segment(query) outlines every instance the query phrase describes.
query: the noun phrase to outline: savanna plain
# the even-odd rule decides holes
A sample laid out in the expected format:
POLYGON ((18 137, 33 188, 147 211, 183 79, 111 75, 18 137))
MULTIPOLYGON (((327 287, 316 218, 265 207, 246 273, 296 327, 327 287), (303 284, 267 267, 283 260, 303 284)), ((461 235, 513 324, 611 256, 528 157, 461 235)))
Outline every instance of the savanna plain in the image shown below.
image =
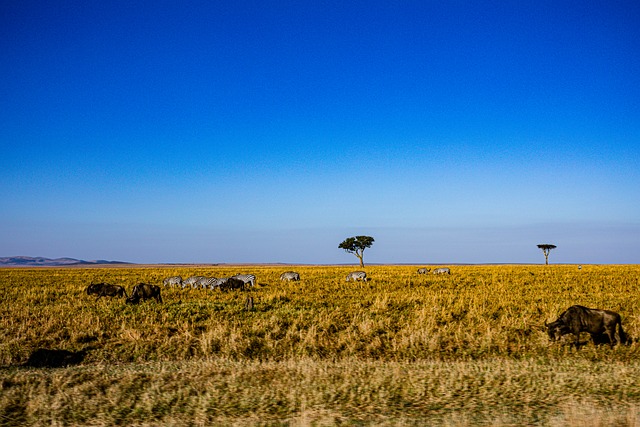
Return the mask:
POLYGON ((0 268, 0 425, 60 426, 64 425, 191 426, 218 425, 360 425, 401 425, 472 426, 477 425, 640 426, 640 299, 638 295, 640 265, 526 265, 450 266, 451 275, 417 275, 417 266, 366 266, 369 282, 345 282, 346 273, 358 269, 351 266, 125 266, 102 268, 0 268), (577 347, 570 335, 551 344, 544 326, 573 304, 617 311, 631 342, 626 345, 594 345, 586 332, 577 347), (224 276, 251 272, 257 276, 257 285, 246 291, 223 291, 161 286, 165 276, 224 276), (160 284, 163 300, 128 304, 122 299, 86 295, 87 285, 100 282, 123 285, 129 293, 138 282, 160 284), (282 282, 279 275, 288 269, 300 272, 300 282, 282 282), (253 297, 253 308, 247 309, 245 302, 253 297))

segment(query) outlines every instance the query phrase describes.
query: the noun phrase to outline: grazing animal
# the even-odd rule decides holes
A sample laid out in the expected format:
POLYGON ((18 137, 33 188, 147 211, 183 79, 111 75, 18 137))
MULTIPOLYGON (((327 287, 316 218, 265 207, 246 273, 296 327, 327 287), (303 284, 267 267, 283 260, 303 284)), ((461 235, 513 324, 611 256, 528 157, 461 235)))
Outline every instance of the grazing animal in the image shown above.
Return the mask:
POLYGON ((586 332, 590 334, 593 342, 597 344, 602 342, 603 334, 606 334, 611 347, 617 343, 615 336, 617 325, 620 342, 624 344, 628 341, 621 323, 621 316, 617 313, 612 311, 599 309, 593 309, 578 305, 575 305, 570 307, 560 315, 557 320, 548 324, 545 322, 550 340, 555 341, 564 335, 571 333, 575 335, 576 343, 576 347, 579 343, 579 336, 581 332, 586 332))
POLYGON ((145 301, 152 298, 156 300, 158 303, 162 303, 162 300, 160 290, 160 286, 148 284, 140 283, 134 286, 133 291, 132 289, 131 297, 127 298, 127 303, 137 304, 140 300, 145 301))
POLYGON ((368 280, 367 277, 366 272, 362 271, 354 271, 349 273, 346 277, 346 281, 354 280, 353 281, 361 280, 366 282, 368 280))
POLYGON ((299 273, 292 271, 288 271, 281 274, 280 279, 282 281, 286 280, 289 281, 300 281, 300 277, 299 273))
POLYGON ((253 297, 248 297, 245 302, 245 307, 244 307, 246 311, 253 311, 254 307, 254 302, 253 297))
POLYGON ((437 268, 432 271, 432 274, 450 274, 450 269, 448 268, 437 268))
POLYGON ((183 288, 189 286, 193 287, 191 288, 196 288, 197 286, 196 284, 199 280, 204 278, 204 276, 192 276, 190 277, 189 277, 183 281, 183 288))
POLYGON ((195 288, 208 289, 212 286, 210 285, 219 279, 213 277, 202 277, 192 286, 195 288))
POLYGON ((213 278, 215 279, 211 281, 209 285, 209 289, 214 290, 217 288, 222 288, 220 287, 230 279, 228 278, 213 278))
POLYGON ((98 295, 102 287, 106 285, 105 283, 92 283, 86 288, 86 292, 88 296, 94 294, 98 295))
POLYGON ((86 291, 88 295, 94 294, 97 295, 96 301, 100 298, 104 296, 126 298, 128 297, 126 291, 122 286, 105 283, 99 283, 97 284, 91 284, 87 287, 86 291))
POLYGON ((168 277, 163 280, 163 285, 166 286, 182 286, 182 277, 180 276, 170 276, 172 277, 168 277))
POLYGON ((256 276, 252 274, 237 274, 231 277, 242 281, 246 286, 247 284, 253 287, 255 286, 256 278, 256 276))
POLYGON ((227 278, 224 282, 219 285, 221 291, 225 291, 231 289, 237 289, 244 290, 245 286, 245 282, 241 280, 234 277, 229 277, 231 278, 227 278))
POLYGON ((431 269, 425 268, 419 268, 417 271, 418 274, 427 274, 430 270, 431 269))

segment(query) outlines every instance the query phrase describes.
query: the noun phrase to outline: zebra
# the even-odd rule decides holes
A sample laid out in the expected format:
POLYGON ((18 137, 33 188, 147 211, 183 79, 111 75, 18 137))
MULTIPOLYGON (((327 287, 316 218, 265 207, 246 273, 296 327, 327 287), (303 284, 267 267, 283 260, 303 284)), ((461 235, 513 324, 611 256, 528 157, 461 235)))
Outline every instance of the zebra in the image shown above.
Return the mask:
POLYGON ((199 280, 204 278, 204 276, 192 276, 184 280, 182 284, 183 288, 190 285, 192 288, 196 288, 197 286, 196 284, 199 280))
POLYGON ((346 277, 346 281, 350 281, 351 280, 355 281, 359 280, 366 281, 368 280, 366 274, 366 272, 362 271, 354 271, 349 273, 346 277))
POLYGON ((432 274, 450 274, 450 269, 448 268, 437 268, 432 271, 432 274))
POLYGON ((193 286, 195 287, 193 288, 209 289, 214 281, 218 280, 217 278, 213 277, 201 277, 193 286))
POLYGON ((180 276, 170 276, 172 277, 168 277, 163 280, 163 284, 165 287, 168 286, 182 286, 182 277, 180 276))
POLYGON ((209 289, 211 290, 215 290, 216 288, 220 288, 220 286, 224 284, 229 279, 224 277, 222 278, 212 278, 215 280, 212 280, 209 284, 209 289))
POLYGON ((256 276, 252 274, 237 274, 231 277, 242 281, 246 284, 245 285, 249 284, 252 287, 256 286, 255 285, 256 280, 256 276))
POLYGON ((281 274, 280 279, 282 281, 286 280, 289 281, 299 281, 300 277, 299 273, 292 271, 288 271, 281 274))
POLYGON ((417 271, 418 274, 427 274, 430 270, 431 269, 425 268, 419 268, 417 271))

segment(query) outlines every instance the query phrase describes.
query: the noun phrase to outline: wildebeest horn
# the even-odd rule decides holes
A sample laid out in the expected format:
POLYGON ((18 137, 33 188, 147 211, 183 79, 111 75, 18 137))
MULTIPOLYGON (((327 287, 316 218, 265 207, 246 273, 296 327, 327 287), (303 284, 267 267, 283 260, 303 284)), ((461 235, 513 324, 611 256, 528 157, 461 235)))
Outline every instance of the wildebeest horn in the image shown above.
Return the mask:
POLYGON ((545 320, 544 325, 546 327, 548 327, 548 324, 545 320))

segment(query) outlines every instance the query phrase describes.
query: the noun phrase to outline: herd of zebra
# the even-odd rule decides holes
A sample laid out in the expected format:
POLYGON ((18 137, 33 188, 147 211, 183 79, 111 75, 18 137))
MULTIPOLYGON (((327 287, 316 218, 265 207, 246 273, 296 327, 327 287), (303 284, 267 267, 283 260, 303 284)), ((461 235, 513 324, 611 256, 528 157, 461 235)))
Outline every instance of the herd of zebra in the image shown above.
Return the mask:
MULTIPOLYGON (((190 287, 194 289, 208 289, 212 290, 219 289, 223 290, 230 289, 240 289, 244 290, 245 287, 254 287, 256 283, 256 276, 253 274, 237 274, 233 276, 220 278, 201 276, 191 276, 183 280, 182 276, 174 276, 168 277, 163 280, 163 286, 168 287, 175 286, 185 288, 190 287)), ((292 271, 288 271, 281 274, 280 280, 293 281, 299 281, 300 277, 299 273, 292 271)))
MULTIPOLYGON (((256 283, 256 276, 253 274, 238 274, 233 276, 220 278, 201 276, 191 276, 183 280, 182 276, 173 276, 163 279, 163 286, 175 286, 185 288, 190 287, 194 289, 208 289, 212 290, 219 289, 223 290, 230 289, 240 289, 244 290, 245 287, 254 287, 256 283)), ((346 277, 346 281, 368 281, 366 272, 362 271, 352 271, 346 277)), ((293 271, 286 271, 280 275, 280 281, 300 281, 300 273, 293 271)), ((430 272, 433 274, 450 274, 450 268, 437 268, 430 272)), ((417 274, 427 274, 431 270, 427 268, 418 268, 417 274)))
POLYGON ((165 278, 163 281, 163 286, 178 286, 184 288, 190 287, 196 289, 210 289, 212 290, 219 289, 223 290, 228 289, 243 289, 248 286, 250 287, 254 287, 256 282, 256 276, 252 274, 238 274, 233 276, 220 278, 200 276, 192 276, 183 280, 181 276, 173 276, 165 278))

